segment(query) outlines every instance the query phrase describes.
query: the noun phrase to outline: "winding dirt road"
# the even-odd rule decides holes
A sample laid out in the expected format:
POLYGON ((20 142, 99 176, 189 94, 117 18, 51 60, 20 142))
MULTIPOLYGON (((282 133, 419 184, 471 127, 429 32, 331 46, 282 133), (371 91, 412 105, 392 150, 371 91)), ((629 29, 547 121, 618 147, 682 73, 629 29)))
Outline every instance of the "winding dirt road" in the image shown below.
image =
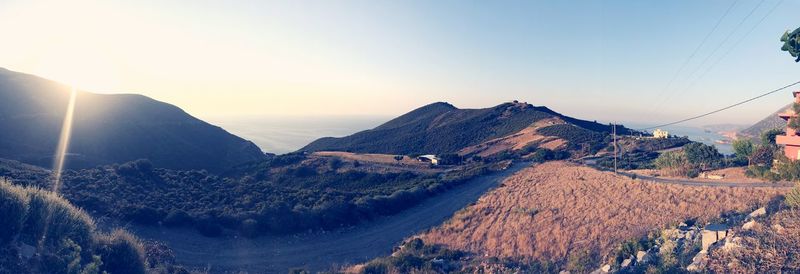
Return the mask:
POLYGON ((486 192, 507 177, 531 164, 519 163, 505 170, 476 178, 439 195, 429 198, 418 205, 394 215, 385 217, 350 228, 330 232, 283 236, 265 236, 254 239, 236 238, 210 238, 204 237, 189 229, 168 229, 156 227, 136 226, 130 228, 140 237, 165 242, 175 251, 178 263, 194 268, 202 268, 214 273, 232 271, 246 271, 254 273, 284 273, 293 268, 304 268, 313 272, 334 269, 342 265, 364 262, 376 257, 389 255, 393 247, 399 244, 403 239, 440 224, 462 208, 475 201, 486 192))

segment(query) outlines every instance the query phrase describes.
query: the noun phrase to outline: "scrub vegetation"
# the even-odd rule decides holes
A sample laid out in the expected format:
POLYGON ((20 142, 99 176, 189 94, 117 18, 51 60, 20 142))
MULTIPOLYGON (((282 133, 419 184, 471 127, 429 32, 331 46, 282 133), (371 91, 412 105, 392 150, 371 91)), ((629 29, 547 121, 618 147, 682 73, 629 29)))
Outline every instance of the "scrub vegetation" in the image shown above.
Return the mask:
MULTIPOLYGON (((82 210, 76 207, 54 193, 34 187, 15 186, 4 180, 0 180, 0 242, 0 272, 9 273, 141 273, 149 272, 160 273, 181 273, 186 271, 169 263, 169 265, 148 262, 144 246, 137 238, 122 230, 116 230, 110 233, 105 233, 98 231, 92 218, 82 210)), ((157 257, 151 257, 151 262, 157 257)))
MULTIPOLYGON (((421 174, 409 172, 377 173, 359 171, 352 166, 357 163, 346 163, 332 159, 313 161, 301 154, 290 154, 275 157, 268 161, 241 167, 222 177, 203 171, 181 171, 157 168, 145 159, 127 163, 75 171, 71 170, 64 173, 61 193, 69 200, 96 216, 106 216, 147 225, 162 225, 172 227, 193 227, 206 236, 220 236, 227 230, 239 231, 243 236, 254 237, 264 234, 284 234, 319 229, 333 229, 396 213, 476 176, 489 172, 495 164, 481 164, 451 172, 428 174, 421 174)), ((13 173, 35 179, 28 182, 46 182, 47 173, 32 169, 27 173, 19 171, 13 173)))

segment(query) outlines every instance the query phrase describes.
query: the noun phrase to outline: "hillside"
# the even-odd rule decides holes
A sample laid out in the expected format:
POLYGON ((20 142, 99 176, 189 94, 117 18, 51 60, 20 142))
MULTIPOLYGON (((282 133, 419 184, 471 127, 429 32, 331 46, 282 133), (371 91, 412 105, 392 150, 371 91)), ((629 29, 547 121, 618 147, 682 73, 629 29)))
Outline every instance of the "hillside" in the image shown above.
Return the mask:
POLYGON ((522 171, 506 180, 499 188, 485 195, 475 204, 456 214, 444 224, 424 233, 419 237, 427 244, 439 245, 455 250, 499 258, 547 261, 563 266, 567 263, 567 259, 588 254, 589 269, 596 269, 601 258, 609 254, 620 242, 645 236, 650 231, 691 219, 708 222, 723 213, 733 210, 743 211, 766 203, 772 197, 780 194, 785 190, 766 188, 723 188, 668 185, 632 179, 564 162, 548 162, 522 171))
MULTIPOLYGON (((440 102, 424 106, 387 122, 375 128, 339 138, 328 137, 319 139, 302 148, 301 151, 344 151, 362 153, 403 154, 434 154, 455 153, 465 148, 519 133, 540 121, 551 119, 558 120, 548 127, 537 126, 538 131, 548 132, 547 136, 563 137, 580 136, 575 142, 584 142, 583 137, 603 139, 611 130, 610 126, 588 121, 581 120, 562 115, 545 107, 538 107, 525 103, 516 102, 504 103, 494 107, 481 109, 459 109, 447 103, 440 102), (590 136, 595 133, 599 136, 590 136)), ((617 129, 622 133, 630 130, 621 127, 617 129)), ((522 138, 527 141, 532 138, 522 138)))
MULTIPOLYGON (((69 168, 84 168, 103 164, 118 163, 144 158, 149 159, 155 166, 176 169, 206 169, 210 171, 220 171, 228 167, 263 158, 263 153, 253 143, 233 135, 220 128, 193 117, 177 107, 141 95, 127 94, 97 94, 80 91, 77 96, 74 117, 72 136, 67 164, 69 168)), ((70 90, 67 86, 35 76, 14 72, 0 68, 0 131, 5 133, 0 141, 0 158, 12 159, 45 167, 51 167, 69 98, 70 90)))
POLYGON ((762 132, 772 129, 783 129, 786 125, 786 121, 779 117, 778 118, 778 114, 786 111, 791 108, 791 104, 783 107, 751 126, 747 128, 740 131, 739 134, 740 135, 752 138, 759 138, 762 132))

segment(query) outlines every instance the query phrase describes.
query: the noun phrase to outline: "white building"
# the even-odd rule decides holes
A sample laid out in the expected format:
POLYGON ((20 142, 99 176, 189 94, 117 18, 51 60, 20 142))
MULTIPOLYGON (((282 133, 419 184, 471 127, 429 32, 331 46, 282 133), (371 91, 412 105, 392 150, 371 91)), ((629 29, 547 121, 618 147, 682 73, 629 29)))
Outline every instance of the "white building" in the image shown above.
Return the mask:
POLYGON ((669 136, 669 132, 665 130, 657 129, 653 132, 654 139, 655 138, 668 138, 669 136))
POLYGON ((430 163, 434 165, 438 165, 439 161, 438 157, 435 156, 437 155, 420 155, 422 156, 418 156, 417 159, 418 160, 422 162, 426 162, 430 163))

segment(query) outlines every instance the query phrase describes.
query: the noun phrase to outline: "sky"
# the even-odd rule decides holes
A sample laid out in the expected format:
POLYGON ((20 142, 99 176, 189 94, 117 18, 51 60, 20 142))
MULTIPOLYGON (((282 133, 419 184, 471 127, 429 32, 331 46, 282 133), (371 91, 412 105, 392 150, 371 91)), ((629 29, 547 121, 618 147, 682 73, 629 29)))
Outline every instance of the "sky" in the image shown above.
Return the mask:
MULTIPOLYGON (((53 79, 97 93, 139 93, 176 105, 197 117, 244 116, 396 116, 431 102, 446 101, 462 108, 483 108, 514 100, 544 105, 562 113, 584 119, 658 124, 709 111, 800 80, 800 65, 779 48, 782 32, 800 27, 795 14, 800 8, 799 0, 679 1, 242 1, 80 1, 0 0, 0 67, 53 79)), ((789 90, 692 123, 696 124, 753 123, 792 101, 789 90)))

